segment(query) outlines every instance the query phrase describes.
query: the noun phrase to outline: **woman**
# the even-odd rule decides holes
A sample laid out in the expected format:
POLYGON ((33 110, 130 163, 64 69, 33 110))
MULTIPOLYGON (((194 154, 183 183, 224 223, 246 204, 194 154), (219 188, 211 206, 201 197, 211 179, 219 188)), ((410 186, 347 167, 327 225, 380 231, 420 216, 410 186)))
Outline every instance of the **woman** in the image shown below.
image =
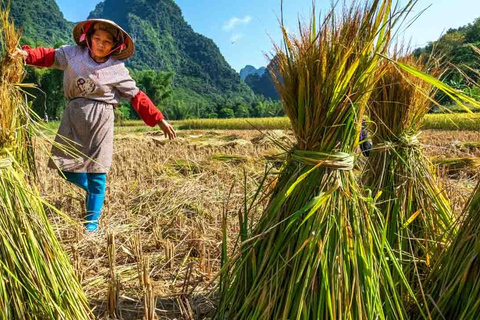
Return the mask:
POLYGON ((118 105, 121 97, 130 99, 132 105, 146 124, 153 127, 158 124, 168 139, 174 139, 176 134, 173 128, 164 118, 145 93, 138 89, 135 82, 131 77, 123 62, 134 54, 134 44, 130 36, 122 28, 112 21, 101 19, 90 19, 77 24, 73 31, 74 39, 77 45, 71 46, 64 46, 58 49, 40 47, 35 49, 25 46, 14 54, 14 56, 22 55, 27 64, 39 67, 50 67, 64 70, 64 89, 68 104, 63 114, 55 141, 71 149, 69 154, 53 146, 52 157, 48 167, 59 169, 64 178, 87 191, 85 226, 88 231, 93 232, 98 228, 98 222, 104 202, 106 177, 112 162, 113 142, 114 107, 118 105))

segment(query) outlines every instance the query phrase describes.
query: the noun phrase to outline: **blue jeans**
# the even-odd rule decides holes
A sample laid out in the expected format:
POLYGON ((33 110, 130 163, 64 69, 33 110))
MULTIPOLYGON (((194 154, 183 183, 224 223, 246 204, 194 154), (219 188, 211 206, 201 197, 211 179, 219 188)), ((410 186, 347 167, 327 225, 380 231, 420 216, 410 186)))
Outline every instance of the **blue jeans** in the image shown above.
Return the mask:
POLYGON ((87 230, 91 232, 96 230, 98 227, 98 221, 100 217, 105 197, 106 179, 106 173, 77 173, 62 171, 59 175, 65 176, 66 180, 76 185, 86 191, 87 194, 86 199, 86 209, 85 226, 87 230))

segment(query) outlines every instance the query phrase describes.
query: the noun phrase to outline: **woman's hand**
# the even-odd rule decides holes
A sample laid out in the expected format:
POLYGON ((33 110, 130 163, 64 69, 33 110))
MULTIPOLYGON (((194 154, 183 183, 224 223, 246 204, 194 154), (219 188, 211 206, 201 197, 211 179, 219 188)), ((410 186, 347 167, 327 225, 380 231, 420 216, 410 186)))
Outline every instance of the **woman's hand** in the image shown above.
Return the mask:
POLYGON ((176 138, 176 133, 172 125, 167 122, 167 121, 163 119, 159 124, 159 125, 165 136, 166 137, 168 136, 169 139, 172 140, 176 138))
POLYGON ((27 59, 29 54, 27 51, 16 48, 16 50, 9 56, 13 59, 19 56, 21 56, 25 61, 26 57, 27 59))

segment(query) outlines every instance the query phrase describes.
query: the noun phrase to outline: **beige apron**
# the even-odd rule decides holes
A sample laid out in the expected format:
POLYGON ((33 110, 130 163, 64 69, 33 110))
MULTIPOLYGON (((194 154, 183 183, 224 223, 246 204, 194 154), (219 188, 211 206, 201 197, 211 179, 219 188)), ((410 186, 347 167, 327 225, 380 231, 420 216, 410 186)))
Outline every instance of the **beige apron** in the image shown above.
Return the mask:
POLYGON ((107 173, 111 165, 113 153, 114 115, 113 105, 103 102, 82 98, 77 98, 69 102, 64 112, 55 142, 71 150, 67 153, 54 145, 52 149, 52 158, 49 162, 49 168, 58 168, 63 171, 74 172, 97 173, 107 173))

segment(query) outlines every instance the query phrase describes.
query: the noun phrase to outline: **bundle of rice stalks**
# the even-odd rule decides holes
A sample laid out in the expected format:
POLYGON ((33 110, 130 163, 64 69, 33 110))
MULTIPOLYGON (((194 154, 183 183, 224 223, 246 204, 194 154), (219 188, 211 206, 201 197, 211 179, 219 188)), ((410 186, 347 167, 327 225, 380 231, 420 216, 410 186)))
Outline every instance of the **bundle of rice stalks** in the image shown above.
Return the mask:
POLYGON ((464 142, 462 143, 456 143, 455 146, 460 149, 462 150, 469 151, 474 151, 480 148, 480 142, 464 142))
MULTIPOLYGON (((424 117, 429 109, 436 90, 431 84, 397 68, 394 64, 386 62, 387 66, 380 81, 375 88, 371 96, 370 111, 370 118, 376 125, 375 133, 372 138, 374 146, 366 165, 363 178, 364 184, 378 196, 378 206, 386 220, 386 237, 395 252, 404 272, 398 276, 405 275, 413 288, 420 289, 433 257, 441 248, 447 234, 451 230, 454 218, 448 201, 445 194, 438 185, 428 160, 423 154, 418 141, 418 134, 424 117)), ((429 61, 423 61, 410 56, 399 59, 404 63, 419 70, 426 71, 428 65, 433 64, 432 68, 428 70, 434 74, 439 74, 439 67, 429 61)), ((408 300, 412 300, 405 293, 399 278, 399 290, 408 300)))
POLYGON ((222 162, 234 164, 240 164, 250 162, 252 161, 252 158, 247 156, 238 155, 232 154, 218 154, 220 153, 212 155, 212 160, 220 161, 222 162))
POLYGON ((174 159, 174 160, 169 163, 168 162, 168 167, 170 167, 175 171, 185 176, 188 176, 201 173, 202 171, 202 164, 196 162, 192 160, 184 159, 174 159))
MULTIPOLYGON (((92 316, 82 289, 76 278, 68 257, 57 240, 44 211, 47 204, 42 201, 36 188, 31 184, 34 165, 32 135, 35 124, 29 113, 29 108, 21 91, 20 84, 24 76, 23 62, 21 58, 11 58, 10 56, 18 46, 20 35, 16 32, 13 24, 9 22, 8 8, 1 11, 0 47, 2 51, 0 57, 0 319, 91 319, 92 316)), ((4 3, 0 1, 0 7, 4 9, 4 3)))
MULTIPOLYGON (((478 319, 480 312, 480 208, 480 182, 467 204, 460 220, 461 223, 457 233, 448 249, 444 251, 432 271, 425 284, 425 290, 428 294, 429 298, 427 306, 431 309, 433 318, 438 319, 446 319, 469 320, 478 319)), ((480 55, 480 49, 473 47, 476 52, 480 55)))
POLYGON ((480 166, 480 159, 473 157, 465 157, 451 158, 439 157, 435 157, 431 160, 432 164, 448 175, 448 176, 453 178, 461 176, 462 174, 468 176, 474 176, 478 173, 480 166))
POLYGON ((464 211, 464 219, 453 241, 447 250, 443 253, 441 258, 435 266, 425 284, 425 291, 429 294, 428 305, 432 312, 433 319, 446 319, 469 320, 478 319, 480 312, 480 222, 480 184, 479 184, 464 211))
MULTIPOLYGON (((365 202, 352 171, 354 167, 354 151, 359 139, 362 116, 371 91, 378 79, 379 53, 383 53, 388 49, 390 29, 396 24, 390 17, 401 17, 405 11, 392 12, 392 0, 370 1, 362 7, 354 3, 348 8, 345 4, 343 11, 331 10, 317 30, 314 12, 309 25, 300 25, 300 37, 289 36, 282 26, 285 49, 276 47, 276 73, 272 73, 297 140, 294 149, 289 151, 287 162, 276 184, 269 203, 255 226, 251 229, 248 214, 252 207, 247 205, 241 217, 241 245, 238 253, 224 265, 220 289, 220 302, 217 319, 404 319, 405 315, 401 296, 396 292, 389 260, 395 262, 394 255, 382 237, 382 219, 369 203, 365 202)), ((226 257, 225 245, 222 257, 226 257)), ((409 2, 407 10, 414 4, 409 2)), ((402 272, 397 265, 396 272, 402 272)))

